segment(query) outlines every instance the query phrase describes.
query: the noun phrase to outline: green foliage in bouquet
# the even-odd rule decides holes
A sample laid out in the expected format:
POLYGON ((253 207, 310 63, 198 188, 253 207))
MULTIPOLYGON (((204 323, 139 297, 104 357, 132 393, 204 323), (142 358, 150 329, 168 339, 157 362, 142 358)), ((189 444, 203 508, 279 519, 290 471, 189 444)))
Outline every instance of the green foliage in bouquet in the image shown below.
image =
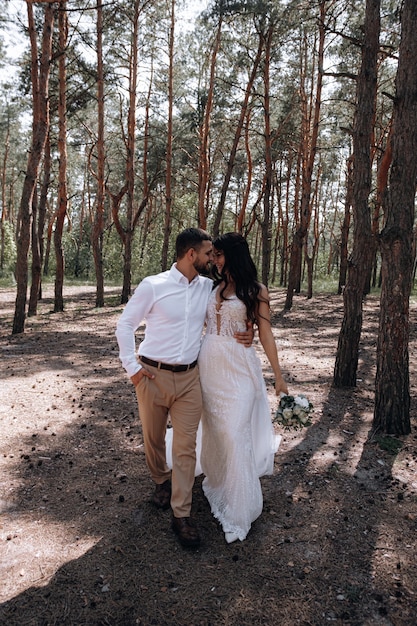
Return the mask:
POLYGON ((300 429, 311 425, 310 415, 313 411, 313 404, 304 395, 300 394, 296 396, 288 395, 282 395, 273 421, 283 426, 285 430, 300 429))

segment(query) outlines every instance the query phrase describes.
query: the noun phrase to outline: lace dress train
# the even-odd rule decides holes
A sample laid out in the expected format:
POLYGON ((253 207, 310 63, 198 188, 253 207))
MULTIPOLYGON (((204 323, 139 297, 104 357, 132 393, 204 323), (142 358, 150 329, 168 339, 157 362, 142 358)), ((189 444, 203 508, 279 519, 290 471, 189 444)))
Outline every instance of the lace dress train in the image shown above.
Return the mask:
POLYGON ((223 302, 217 311, 215 290, 211 295, 208 307, 206 331, 200 352, 199 363, 203 400, 201 451, 201 467, 204 474, 203 489, 210 504, 213 515, 219 520, 227 537, 232 534, 232 540, 245 538, 253 522, 262 513, 263 499, 259 477, 273 472, 274 455, 278 448, 281 438, 274 433, 267 394, 260 362, 253 347, 248 348, 236 342, 233 336, 234 332, 245 329, 246 311, 244 304, 235 296, 223 302))

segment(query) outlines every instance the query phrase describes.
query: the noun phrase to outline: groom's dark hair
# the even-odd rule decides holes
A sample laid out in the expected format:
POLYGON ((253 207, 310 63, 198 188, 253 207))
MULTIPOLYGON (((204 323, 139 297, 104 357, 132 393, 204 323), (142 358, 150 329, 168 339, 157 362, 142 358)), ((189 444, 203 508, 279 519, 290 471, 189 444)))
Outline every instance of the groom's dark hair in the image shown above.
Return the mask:
POLYGON ((181 259, 187 252, 190 248, 194 248, 198 251, 204 241, 211 241, 212 239, 208 233, 202 229, 198 228, 188 228, 183 231, 177 236, 176 243, 176 253, 177 259, 181 259))

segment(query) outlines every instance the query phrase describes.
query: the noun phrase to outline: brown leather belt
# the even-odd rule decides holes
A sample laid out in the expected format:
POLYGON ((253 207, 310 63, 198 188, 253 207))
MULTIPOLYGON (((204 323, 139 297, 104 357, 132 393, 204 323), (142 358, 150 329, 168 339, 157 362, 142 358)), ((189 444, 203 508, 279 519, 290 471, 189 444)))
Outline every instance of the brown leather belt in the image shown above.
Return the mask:
POLYGON ((139 358, 142 362, 153 367, 164 370, 168 370, 174 372, 182 372, 187 371, 194 368, 197 364, 197 360, 196 360, 190 364, 186 365, 180 365, 168 364, 160 362, 155 361, 144 356, 140 355, 139 358))

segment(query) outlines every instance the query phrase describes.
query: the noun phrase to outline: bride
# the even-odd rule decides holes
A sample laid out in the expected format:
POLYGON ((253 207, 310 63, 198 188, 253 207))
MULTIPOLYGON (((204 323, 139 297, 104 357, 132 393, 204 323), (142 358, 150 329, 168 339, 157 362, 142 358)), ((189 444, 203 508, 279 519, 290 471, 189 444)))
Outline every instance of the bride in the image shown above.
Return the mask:
POLYGON ((203 489, 214 515, 221 524, 228 543, 246 538, 252 523, 262 513, 263 499, 259 477, 273 472, 274 455, 281 439, 274 434, 266 390, 260 362, 253 347, 248 348, 236 342, 233 336, 235 332, 246 329, 247 320, 258 327, 259 338, 274 373, 276 394, 288 393, 287 385, 282 376, 274 337, 271 331, 268 290, 257 279, 257 271, 245 239, 237 233, 226 233, 213 241, 215 286, 211 294, 207 311, 206 330, 199 356, 200 377, 203 395, 201 450, 201 468, 204 474, 203 489))

